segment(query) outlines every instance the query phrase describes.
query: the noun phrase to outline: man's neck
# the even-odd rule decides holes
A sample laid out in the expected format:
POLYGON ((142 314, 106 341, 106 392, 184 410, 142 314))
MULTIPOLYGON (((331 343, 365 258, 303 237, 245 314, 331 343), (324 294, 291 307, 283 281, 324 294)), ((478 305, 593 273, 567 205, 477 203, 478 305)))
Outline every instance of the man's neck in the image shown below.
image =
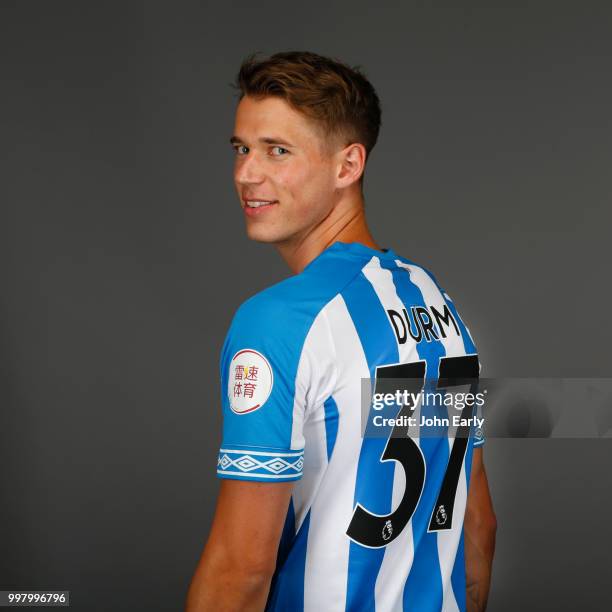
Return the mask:
POLYGON ((323 222, 313 229, 306 235, 297 239, 275 245, 280 254, 294 273, 300 273, 307 265, 332 244, 339 241, 347 243, 356 242, 377 250, 381 250, 374 240, 368 228, 364 211, 363 200, 343 206, 339 204, 323 222))

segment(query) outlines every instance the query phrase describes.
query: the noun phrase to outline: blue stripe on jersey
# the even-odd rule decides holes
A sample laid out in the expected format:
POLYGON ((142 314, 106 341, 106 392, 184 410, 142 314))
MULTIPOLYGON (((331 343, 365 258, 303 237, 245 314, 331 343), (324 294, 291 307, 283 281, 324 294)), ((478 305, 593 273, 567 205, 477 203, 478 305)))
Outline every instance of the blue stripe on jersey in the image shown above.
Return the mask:
MULTIPOLYGON (((448 442, 445 436, 420 438, 419 445, 424 456, 426 465, 426 477, 421 497, 411 520, 414 545, 414 560, 404 588, 403 599, 403 610, 420 611, 440 610, 442 606, 442 583, 437 544, 437 533, 428 531, 431 513, 436 501, 449 457, 448 442)), ((386 262, 382 265, 391 271, 397 294, 407 310, 416 305, 426 306, 420 288, 411 281, 409 271, 398 267, 393 263, 386 262)), ((427 342, 424 338, 417 346, 419 358, 427 360, 426 379, 437 379, 440 358, 445 355, 445 349, 440 341, 427 342)), ((433 416, 436 412, 435 405, 426 405, 421 407, 421 416, 433 416)), ((435 390, 425 386, 424 392, 435 390)))
POLYGON ((327 458, 330 459, 335 443, 337 435, 339 414, 335 400, 330 396, 324 403, 327 451, 327 458))
MULTIPOLYGON (((466 595, 465 586, 466 582, 465 571, 464 548, 464 534, 462 529, 451 577, 451 582, 454 594, 459 610, 462 612, 466 611, 466 595)), ((476 348, 453 302, 450 298, 445 297, 445 291, 439 284, 433 274, 428 272, 428 274, 444 298, 449 308, 459 327, 466 354, 473 354, 477 352, 476 348)), ((465 469, 466 487, 469 492, 470 477, 474 445, 474 438, 470 437, 464 461, 465 469)), ((411 261, 400 258, 407 263, 413 264, 411 261)), ((482 445, 484 440, 477 445, 482 445)))
MULTIPOLYGON (((398 363, 399 358, 396 341, 381 303, 372 286, 362 272, 341 294, 345 302, 363 348, 373 384, 377 365, 398 363)), ((354 507, 358 502, 374 514, 387 514, 391 512, 392 493, 395 465, 394 461, 379 462, 387 442, 386 438, 365 437, 361 446, 358 466, 354 499, 354 507)), ((377 577, 384 555, 384 548, 369 548, 351 541, 349 551, 347 583, 346 610, 375 610, 375 586, 377 577)))
POLYGON ((283 612, 291 610, 300 611, 304 609, 304 581, 306 561, 306 553, 310 522, 310 510, 309 510, 293 542, 288 555, 279 572, 275 575, 276 579, 273 592, 271 588, 265 612, 283 612))

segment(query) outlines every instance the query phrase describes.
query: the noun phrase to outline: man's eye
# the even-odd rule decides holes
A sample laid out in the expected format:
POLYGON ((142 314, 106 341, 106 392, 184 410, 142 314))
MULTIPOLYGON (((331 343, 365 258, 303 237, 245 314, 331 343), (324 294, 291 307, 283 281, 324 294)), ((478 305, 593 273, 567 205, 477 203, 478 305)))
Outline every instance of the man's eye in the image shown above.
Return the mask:
POLYGON ((244 155, 248 153, 248 149, 249 148, 244 145, 235 145, 234 148, 235 152, 239 155, 244 155))
POLYGON ((280 146, 275 146, 273 147, 272 148, 273 154, 276 156, 280 156, 285 154, 289 152, 288 150, 280 146))

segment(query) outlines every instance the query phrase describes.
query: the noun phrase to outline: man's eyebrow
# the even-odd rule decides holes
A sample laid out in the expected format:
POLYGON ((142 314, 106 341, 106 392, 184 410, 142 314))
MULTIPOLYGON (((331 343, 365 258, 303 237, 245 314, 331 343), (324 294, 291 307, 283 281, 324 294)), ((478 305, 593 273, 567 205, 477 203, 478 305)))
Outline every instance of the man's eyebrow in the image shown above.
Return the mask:
MULTIPOLYGON (((257 140, 262 143, 267 144, 282 145, 293 146, 291 143, 279 137, 262 137, 257 140)), ((242 144, 243 140, 237 136, 233 136, 229 139, 231 144, 242 144)))

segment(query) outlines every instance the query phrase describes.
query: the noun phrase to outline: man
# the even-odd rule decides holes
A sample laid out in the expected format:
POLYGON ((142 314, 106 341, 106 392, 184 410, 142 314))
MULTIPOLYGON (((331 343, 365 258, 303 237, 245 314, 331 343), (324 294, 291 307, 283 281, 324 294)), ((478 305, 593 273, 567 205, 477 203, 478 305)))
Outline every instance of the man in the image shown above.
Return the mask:
POLYGON ((234 178, 250 239, 273 244, 295 274, 247 300, 236 312, 222 350, 221 369, 224 425, 217 472, 222 481, 212 528, 188 593, 187 612, 265 610, 300 611, 484 610, 488 594, 496 525, 482 459, 482 438, 420 435, 398 425, 383 436, 363 435, 361 413, 362 379, 377 384, 384 378, 447 379, 477 377, 479 364, 474 344, 452 301, 428 271, 388 249, 380 249, 369 232, 364 215, 363 172, 380 128, 380 106, 375 90, 360 71, 313 53, 289 52, 243 62, 237 79, 241 94, 231 142, 236 152, 234 178))

